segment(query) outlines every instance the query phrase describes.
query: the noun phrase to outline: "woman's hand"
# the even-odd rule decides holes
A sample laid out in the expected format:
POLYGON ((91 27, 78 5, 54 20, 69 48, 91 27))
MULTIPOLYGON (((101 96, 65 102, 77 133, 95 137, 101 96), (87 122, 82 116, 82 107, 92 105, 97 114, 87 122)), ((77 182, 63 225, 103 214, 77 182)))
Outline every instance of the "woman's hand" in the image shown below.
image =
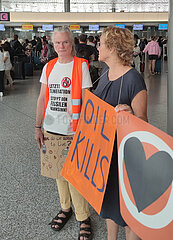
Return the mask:
POLYGON ((35 128, 35 138, 39 147, 40 150, 41 146, 42 145, 44 144, 44 135, 40 128, 35 128))
POLYGON ((134 114, 132 109, 129 105, 125 104, 120 104, 115 107, 115 110, 118 114, 118 112, 125 111, 131 114, 134 114))

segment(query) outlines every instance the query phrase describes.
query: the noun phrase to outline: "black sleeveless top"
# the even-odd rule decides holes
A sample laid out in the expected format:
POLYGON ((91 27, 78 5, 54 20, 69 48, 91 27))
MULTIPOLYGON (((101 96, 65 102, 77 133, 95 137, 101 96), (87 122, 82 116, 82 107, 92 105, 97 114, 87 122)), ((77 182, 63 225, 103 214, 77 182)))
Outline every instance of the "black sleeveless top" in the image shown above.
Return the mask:
MULTIPOLYGON (((139 72, 135 69, 133 68, 123 75, 123 81, 121 95, 120 100, 120 104, 126 104, 130 106, 133 99, 137 94, 138 93, 143 90, 146 90, 146 86, 143 78, 139 72)), ((109 72, 105 73, 108 69, 108 67, 107 67, 103 70, 102 75, 104 75, 101 77, 97 87, 95 91, 94 90, 94 94, 106 102, 115 107, 118 103, 119 94, 121 81, 121 77, 114 81, 109 81, 108 77, 108 73, 109 72)))

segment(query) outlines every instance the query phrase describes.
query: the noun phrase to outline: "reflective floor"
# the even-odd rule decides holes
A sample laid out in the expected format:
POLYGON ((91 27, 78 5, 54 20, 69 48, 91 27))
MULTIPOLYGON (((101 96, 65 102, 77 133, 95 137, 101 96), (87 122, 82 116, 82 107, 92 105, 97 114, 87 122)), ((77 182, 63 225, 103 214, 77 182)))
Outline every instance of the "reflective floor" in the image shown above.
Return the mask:
MULTIPOLYGON (((0 240, 48 240, 77 240, 79 225, 75 219, 74 215, 60 232, 53 232, 48 224, 52 218, 56 215, 59 208, 59 202, 55 180, 46 178, 40 175, 40 167, 39 152, 34 137, 35 114, 36 108, 36 102, 38 97, 40 86, 39 80, 40 72, 35 72, 33 77, 28 77, 24 80, 16 80, 14 90, 7 89, 6 95, 0 99, 0 189, 0 223, 1 221, 0 232, 0 240)), ((146 72, 144 76, 148 91, 148 112, 149 122, 162 130, 166 131, 167 101, 167 67, 165 63, 163 66, 163 72, 161 75, 149 76, 146 72)), ((91 217, 92 221, 95 240, 106 240, 107 236, 105 221, 99 217, 93 209, 91 209, 92 213, 91 217)), ((125 239, 124 231, 121 227, 118 239, 125 239)))

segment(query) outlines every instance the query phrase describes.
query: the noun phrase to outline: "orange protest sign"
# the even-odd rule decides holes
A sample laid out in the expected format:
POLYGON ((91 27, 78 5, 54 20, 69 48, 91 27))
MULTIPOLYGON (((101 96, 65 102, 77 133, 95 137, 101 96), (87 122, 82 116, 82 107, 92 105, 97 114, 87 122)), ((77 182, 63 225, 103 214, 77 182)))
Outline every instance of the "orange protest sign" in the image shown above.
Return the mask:
POLYGON ((109 171, 111 161, 112 151, 114 143, 115 134, 116 128, 116 114, 114 108, 100 99, 90 92, 86 90, 84 101, 78 126, 77 130, 75 134, 74 139, 71 146, 63 168, 61 174, 64 177, 77 189, 98 213, 100 213, 104 195, 109 171))
POLYGON ((173 138, 160 130, 130 114, 122 112, 117 115, 117 130, 118 152, 118 158, 120 186, 120 205, 121 213, 125 221, 142 240, 151 240, 155 239, 160 240, 171 240, 173 235, 173 156, 173 138))

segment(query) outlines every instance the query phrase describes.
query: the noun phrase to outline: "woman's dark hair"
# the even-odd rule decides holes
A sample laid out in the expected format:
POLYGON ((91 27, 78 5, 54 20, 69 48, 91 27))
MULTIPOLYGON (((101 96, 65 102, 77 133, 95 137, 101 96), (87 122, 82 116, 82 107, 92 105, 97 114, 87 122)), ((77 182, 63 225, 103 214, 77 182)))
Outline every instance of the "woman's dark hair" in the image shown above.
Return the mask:
POLYGON ((79 41, 77 37, 74 37, 74 43, 75 45, 79 44, 79 41))
POLYGON ((37 42, 41 42, 41 39, 38 37, 36 38, 37 42))
POLYGON ((9 47, 5 44, 4 45, 3 43, 2 48, 4 51, 9 51, 9 47))

